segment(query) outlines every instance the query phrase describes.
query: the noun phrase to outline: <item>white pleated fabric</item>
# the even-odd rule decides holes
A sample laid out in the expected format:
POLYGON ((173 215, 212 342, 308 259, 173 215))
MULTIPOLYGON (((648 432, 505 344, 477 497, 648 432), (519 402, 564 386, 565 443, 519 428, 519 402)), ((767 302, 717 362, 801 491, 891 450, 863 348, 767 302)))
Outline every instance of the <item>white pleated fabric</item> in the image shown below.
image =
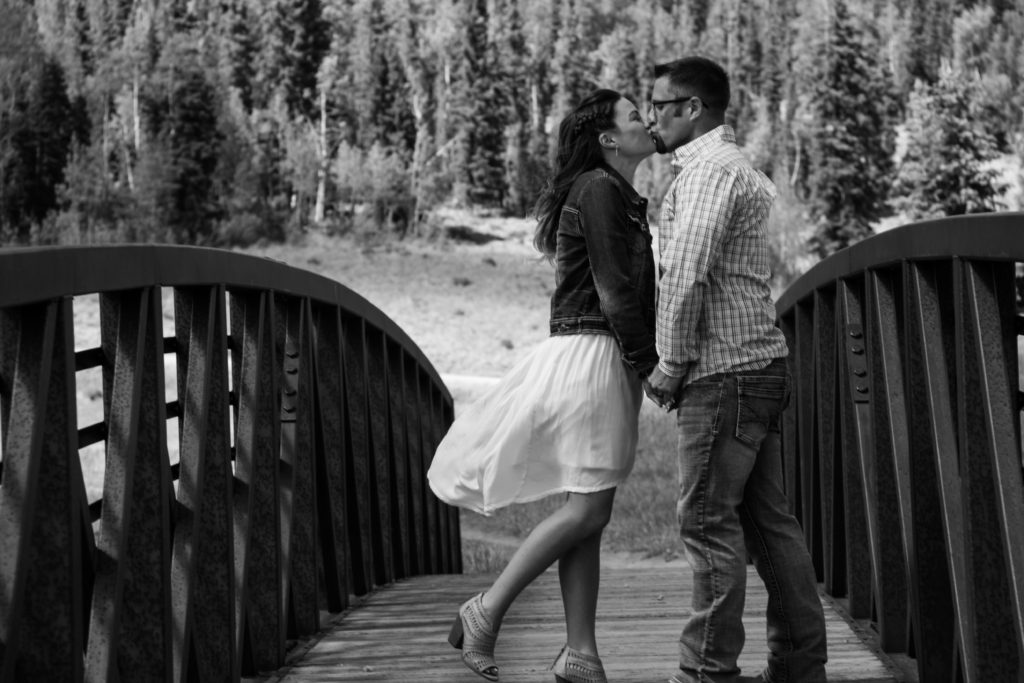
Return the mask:
POLYGON ((637 422, 642 399, 641 380, 621 361, 619 347, 613 336, 602 334, 549 336, 485 394, 458 416, 436 451, 427 475, 432 490, 442 501, 486 515, 509 504, 530 502, 559 492, 590 493, 621 485, 632 469, 637 445, 637 422))

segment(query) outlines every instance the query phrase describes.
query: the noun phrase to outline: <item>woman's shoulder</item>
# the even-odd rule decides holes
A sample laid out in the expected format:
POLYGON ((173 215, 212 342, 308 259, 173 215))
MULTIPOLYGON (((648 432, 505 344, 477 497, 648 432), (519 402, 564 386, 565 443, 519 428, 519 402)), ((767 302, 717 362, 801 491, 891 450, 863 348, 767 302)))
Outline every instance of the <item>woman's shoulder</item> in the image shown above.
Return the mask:
POLYGON ((596 167, 581 174, 574 183, 573 188, 578 196, 597 197, 609 198, 622 196, 622 190, 618 179, 602 167, 596 167), (610 195, 606 194, 613 191, 617 194, 610 195))

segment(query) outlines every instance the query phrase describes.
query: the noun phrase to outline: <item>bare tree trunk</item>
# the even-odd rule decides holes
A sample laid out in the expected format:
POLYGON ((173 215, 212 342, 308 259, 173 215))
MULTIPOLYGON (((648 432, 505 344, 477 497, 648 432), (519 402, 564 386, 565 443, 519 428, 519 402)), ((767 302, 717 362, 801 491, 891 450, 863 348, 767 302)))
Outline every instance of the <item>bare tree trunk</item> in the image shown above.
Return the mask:
POLYGON ((318 135, 318 151, 317 186, 314 211, 314 219, 317 224, 322 223, 325 217, 326 187, 330 154, 327 137, 327 118, 326 91, 321 87, 320 94, 320 117, 318 135))

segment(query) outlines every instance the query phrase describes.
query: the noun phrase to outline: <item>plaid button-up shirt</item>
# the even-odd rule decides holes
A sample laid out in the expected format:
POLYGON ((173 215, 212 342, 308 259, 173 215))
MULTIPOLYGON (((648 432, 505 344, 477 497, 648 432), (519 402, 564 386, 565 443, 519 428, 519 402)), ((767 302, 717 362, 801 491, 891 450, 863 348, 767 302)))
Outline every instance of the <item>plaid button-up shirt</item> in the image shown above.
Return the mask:
POLYGON ((753 168, 738 149, 732 127, 721 125, 675 151, 673 165, 678 173, 663 201, 659 225, 660 265, 656 338, 661 370, 671 377, 682 377, 685 384, 716 373, 763 369, 775 358, 787 356, 788 350, 783 334, 775 324, 775 310, 769 286, 770 272, 765 228, 776 193, 774 185, 763 173, 753 168))

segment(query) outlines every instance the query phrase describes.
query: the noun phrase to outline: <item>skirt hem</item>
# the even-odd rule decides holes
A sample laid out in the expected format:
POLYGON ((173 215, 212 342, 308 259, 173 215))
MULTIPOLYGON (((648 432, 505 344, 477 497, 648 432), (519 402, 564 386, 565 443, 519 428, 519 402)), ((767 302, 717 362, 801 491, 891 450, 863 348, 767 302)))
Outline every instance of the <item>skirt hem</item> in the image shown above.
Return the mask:
POLYGON ((587 494, 596 493, 610 489, 617 488, 621 482, 607 483, 594 486, 561 486, 542 492, 535 493, 524 497, 518 497, 503 503, 488 506, 475 504, 467 502, 450 502, 438 496, 439 500, 450 506, 468 510, 486 517, 492 516, 497 511, 518 504, 528 504, 555 495, 563 493, 572 493, 587 494))

